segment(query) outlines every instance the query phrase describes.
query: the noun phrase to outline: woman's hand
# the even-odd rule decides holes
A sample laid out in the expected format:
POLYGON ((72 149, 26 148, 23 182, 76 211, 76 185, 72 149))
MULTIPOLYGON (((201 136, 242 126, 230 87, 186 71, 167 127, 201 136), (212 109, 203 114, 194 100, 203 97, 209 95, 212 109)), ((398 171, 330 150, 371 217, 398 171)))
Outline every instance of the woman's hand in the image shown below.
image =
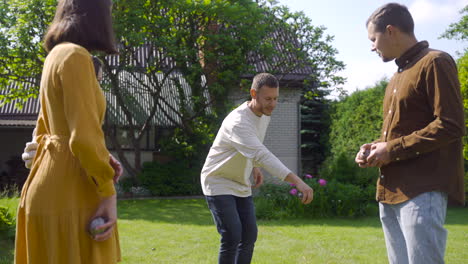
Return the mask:
POLYGON ((123 169, 121 164, 111 153, 110 158, 110 164, 114 170, 115 173, 114 176, 113 180, 114 184, 118 182, 119 179, 123 172, 123 169))
POLYGON ((25 147, 24 152, 22 155, 22 160, 24 161, 25 165, 26 168, 30 169, 38 148, 38 143, 34 141, 30 141, 32 142, 27 142, 25 147))
POLYGON ((94 219, 98 217, 102 217, 106 220, 105 224, 96 227, 96 229, 103 229, 107 231, 96 235, 92 238, 97 241, 104 241, 108 239, 112 236, 113 230, 116 224, 117 220, 117 209, 116 204, 117 202, 116 195, 113 195, 109 197, 104 197, 101 201, 96 212, 90 221, 90 222, 94 219))

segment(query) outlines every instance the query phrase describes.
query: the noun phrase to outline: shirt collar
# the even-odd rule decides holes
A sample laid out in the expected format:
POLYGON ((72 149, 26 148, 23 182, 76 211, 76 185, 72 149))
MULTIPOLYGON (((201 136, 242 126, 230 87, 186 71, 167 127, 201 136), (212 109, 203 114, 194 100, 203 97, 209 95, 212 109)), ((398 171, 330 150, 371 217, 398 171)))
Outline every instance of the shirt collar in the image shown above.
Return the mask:
POLYGON ((398 72, 402 72, 408 64, 412 63, 413 61, 417 59, 419 53, 423 50, 429 47, 429 43, 426 41, 421 41, 416 44, 409 49, 405 52, 403 54, 400 58, 396 59, 395 62, 397 64, 398 68, 398 72))

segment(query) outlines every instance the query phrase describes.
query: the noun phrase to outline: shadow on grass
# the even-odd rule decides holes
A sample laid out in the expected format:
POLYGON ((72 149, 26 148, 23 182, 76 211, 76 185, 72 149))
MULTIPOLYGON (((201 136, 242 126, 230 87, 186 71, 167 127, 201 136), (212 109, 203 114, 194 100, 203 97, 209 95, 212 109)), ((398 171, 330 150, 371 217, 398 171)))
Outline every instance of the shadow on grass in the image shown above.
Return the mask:
MULTIPOLYGON (((119 219, 134 220, 144 220, 154 222, 161 222, 177 224, 213 225, 213 221, 205 200, 201 199, 171 199, 125 200, 119 201, 119 219)), ((373 227, 380 228, 381 224, 378 215, 358 218, 305 218, 273 220, 258 220, 258 224, 262 225, 271 226, 306 225, 331 226, 350 226, 358 228, 373 227)), ((449 208, 447 214, 447 225, 468 225, 468 208, 464 208, 449 208)))
POLYGON ((119 219, 136 220, 143 220, 155 222, 164 222, 176 224, 212 225, 213 225, 211 214, 204 199, 180 199, 176 200, 168 199, 157 199, 151 200, 123 200, 118 202, 118 215, 119 219))
POLYGON ((14 259, 14 240, 12 239, 5 239, 1 238, 0 241, 0 264, 9 264, 13 263, 14 259))
MULTIPOLYGON (((355 218, 342 218, 338 217, 320 218, 299 218, 295 219, 291 218, 278 220, 262 220, 258 221, 260 225, 271 226, 307 225, 330 226, 349 226, 359 228, 373 227, 377 228, 381 228, 380 220, 378 215, 374 215, 376 216, 371 216, 355 218)), ((445 225, 468 225, 468 207, 449 207, 447 211, 446 221, 445 225)))
POLYGON ((468 225, 468 207, 449 207, 447 211, 446 222, 446 224, 451 225, 468 225))
MULTIPOLYGON (((148 200, 123 200, 118 202, 119 206, 118 210, 119 214, 119 219, 132 220, 142 220, 154 222, 159 222, 175 224, 210 225, 214 225, 211 214, 204 199, 188 199, 180 200, 160 199, 148 200)), ((334 226, 373 227, 380 227, 379 219, 376 215, 375 217, 354 218, 325 218, 321 219, 311 218, 284 219, 278 220, 258 220, 259 225, 273 226, 306 225, 316 225, 321 226, 325 225, 334 226)))
MULTIPOLYGON (((159 222, 175 224, 210 225, 214 225, 211 214, 204 199, 185 199, 181 200, 161 199, 147 199, 145 200, 122 200, 118 202, 119 206, 118 210, 119 214, 119 219, 132 220, 142 220, 154 222, 159 222)), ((373 217, 353 218, 291 218, 276 220, 258 220, 258 224, 269 226, 309 225, 316 225, 321 226, 325 225, 334 226, 373 227, 380 227, 380 223, 377 216, 373 217)))

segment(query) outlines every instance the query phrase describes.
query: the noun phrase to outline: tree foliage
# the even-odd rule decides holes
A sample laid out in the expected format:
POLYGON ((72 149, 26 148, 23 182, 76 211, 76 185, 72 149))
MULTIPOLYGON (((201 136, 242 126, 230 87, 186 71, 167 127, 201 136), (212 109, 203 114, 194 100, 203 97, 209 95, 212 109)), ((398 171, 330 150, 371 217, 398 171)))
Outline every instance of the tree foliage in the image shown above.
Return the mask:
MULTIPOLYGON (((463 100, 466 126, 468 127, 468 47, 465 47, 463 54, 457 59, 458 75, 460 83, 463 100)), ((468 4, 459 13, 464 14, 460 20, 456 23, 451 24, 441 37, 449 39, 454 39, 464 41, 468 40, 468 4)), ((468 136, 465 136, 464 156, 465 160, 468 160, 468 144, 466 144, 468 141, 468 136)))
POLYGON ((461 40, 461 41, 468 40, 468 5, 461 10, 460 9, 460 14, 464 14, 458 22, 450 24, 448 29, 440 36, 443 38, 461 40))
POLYGON ((52 20, 55 10, 56 0, 32 0, 26 1, 10 0, 0 1, 0 88, 3 89, 13 84, 17 85, 15 89, 0 92, 0 103, 7 103, 16 99, 25 99, 38 94, 38 87, 43 64, 46 54, 41 42, 47 28, 48 23, 52 20))
MULTIPOLYGON (((338 74, 346 67, 342 61, 337 60, 336 56, 338 52, 333 46, 334 36, 326 34, 326 27, 313 25, 312 19, 306 16, 302 11, 298 12, 291 12, 287 6, 278 6, 273 4, 268 10, 278 19, 272 22, 274 27, 269 30, 274 31, 281 27, 281 24, 285 25, 285 30, 290 34, 291 38, 289 43, 280 43, 286 47, 289 54, 294 54, 295 57, 293 61, 280 61, 279 64, 286 62, 295 66, 290 70, 294 69, 311 67, 314 72, 305 82, 304 91, 305 99, 311 99, 315 97, 322 97, 328 94, 331 88, 344 94, 342 86, 346 80, 338 74), (317 89, 323 90, 319 93, 317 89), (292 40, 298 40, 296 42, 290 41, 292 40)), ((290 72, 283 70, 283 74, 290 72)))
POLYGON ((301 148, 302 170, 308 173, 317 173, 321 164, 329 153, 329 129, 331 120, 330 119, 330 102, 323 97, 325 96, 315 96, 310 99, 303 99, 300 106, 301 114, 301 148))
MULTIPOLYGON (((242 74, 252 71, 252 65, 246 63, 249 54, 258 50, 266 33, 265 25, 257 24, 264 16, 262 9, 249 0, 235 1, 220 0, 216 1, 121 1, 115 2, 114 11, 116 34, 120 40, 119 65, 107 64, 106 73, 110 80, 110 92, 116 96, 118 106, 123 112, 128 123, 129 134, 135 153, 135 166, 130 173, 136 175, 140 170, 139 149, 141 138, 151 125, 157 111, 161 112, 163 118, 169 120, 170 126, 176 128, 175 133, 171 138, 175 141, 195 146, 199 141, 198 128, 217 121, 226 111, 227 101, 227 91, 239 86, 239 81, 242 74), (146 97, 148 101, 145 106, 150 109, 137 109, 139 100, 133 99, 138 96, 146 97), (133 93, 128 94, 130 80, 121 77, 124 72, 137 82, 132 89, 133 93), (164 88, 171 85, 176 87, 171 95, 161 93, 164 88), (142 57, 138 52, 143 50, 146 55, 142 57), (175 100, 177 105, 170 104, 169 100, 175 100), (184 88, 184 81, 190 92, 184 88)), ((184 152, 185 158, 192 160, 191 152, 184 152)), ((120 146, 116 138, 111 136, 114 146, 120 146)), ((126 157, 119 151, 119 156, 123 161, 126 157)), ((210 131, 203 131, 202 134, 210 134, 210 131)))
POLYGON ((383 79, 373 86, 361 91, 357 91, 348 96, 344 96, 340 101, 333 102, 331 106, 331 121, 329 139, 329 143, 330 153, 320 167, 320 175, 330 180, 335 180, 341 183, 350 183, 362 186, 372 185, 378 172, 378 168, 361 169, 354 163, 354 158, 361 145, 365 143, 369 143, 379 138, 382 124, 382 103, 388 81, 383 79))
MULTIPOLYGON (((461 87, 461 92, 463 97, 463 101, 465 117, 465 126, 468 127, 468 51, 467 49, 462 57, 460 57, 457 61, 459 79, 461 87)), ((468 160, 468 136, 465 136, 464 156, 465 160, 468 160)))
MULTIPOLYGON (((344 63, 336 59, 337 51, 333 46, 333 36, 327 35, 325 26, 316 26, 312 24, 312 20, 306 16, 303 12, 291 12, 286 6, 272 6, 271 10, 280 23, 285 23, 285 31, 290 33, 297 42, 295 43, 286 43, 285 45, 289 52, 295 55, 296 59, 289 61, 286 60, 290 66, 290 70, 311 68, 315 72, 307 77, 303 83, 301 103, 300 107, 301 119, 301 145, 302 171, 309 173, 316 173, 327 155, 329 150, 328 139, 330 120, 329 112, 330 108, 330 102, 325 98, 333 90, 344 96, 345 92, 341 86, 346 80, 338 74, 345 68, 344 63)), ((291 72, 283 69, 282 74, 291 72)), ((284 59, 279 62, 283 64, 284 59)), ((275 26, 276 29, 281 26, 275 26)))
POLYGON ((374 87, 361 91, 357 91, 338 102, 334 103, 331 121, 330 136, 331 154, 337 156, 343 153, 353 158, 362 144, 371 142, 379 138, 382 122, 382 103, 387 83, 386 79, 377 83, 374 87))
MULTIPOLYGON (((307 67, 314 71, 304 85, 304 101, 320 102, 329 89, 339 87, 345 80, 336 73, 344 68, 344 64, 335 58, 337 51, 332 46, 333 37, 326 35, 324 26, 313 26, 312 21, 301 12, 291 12, 288 8, 278 5, 273 1, 233 0, 163 0, 159 1, 139 0, 115 0, 113 8, 114 27, 119 45, 119 55, 118 60, 111 56, 100 55, 105 65, 105 88, 114 96, 118 110, 122 111, 128 126, 130 140, 135 152, 134 167, 127 159, 114 132, 107 129, 106 133, 119 153, 119 157, 130 174, 135 176, 140 170, 140 148, 142 137, 151 126, 156 112, 161 112, 176 128, 173 135, 164 139, 174 141, 170 146, 184 142, 182 149, 191 149, 191 145, 203 148, 197 142, 203 134, 203 143, 211 135, 230 106, 226 98, 229 90, 245 87, 242 78, 255 73, 253 65, 260 62, 267 64, 271 73, 285 75, 307 67), (178 107, 173 107, 161 90, 169 83, 175 87, 174 95, 177 99, 178 107), (147 51, 143 57, 138 52, 142 47, 147 51), (183 83, 190 87, 190 91, 184 91, 183 83), (142 96, 146 100, 144 106, 139 103, 142 96), (166 109, 171 109, 176 116, 168 113, 166 109)), ((0 3, 0 86, 3 91, 0 95, 0 102, 9 102, 15 99, 23 99, 37 95, 40 75, 46 54, 41 41, 54 14, 57 0, 5 0, 0 3), (14 83, 18 86, 15 90, 3 90, 14 83)), ((195 150, 183 153, 201 153, 195 150)))

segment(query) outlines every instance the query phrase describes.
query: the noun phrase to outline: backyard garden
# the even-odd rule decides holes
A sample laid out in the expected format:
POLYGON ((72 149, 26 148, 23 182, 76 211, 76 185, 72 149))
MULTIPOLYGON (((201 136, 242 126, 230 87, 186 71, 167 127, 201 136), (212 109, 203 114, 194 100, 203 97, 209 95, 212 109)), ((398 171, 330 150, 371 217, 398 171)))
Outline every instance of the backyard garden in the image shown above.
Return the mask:
MULTIPOLYGON (((272 199, 270 204, 259 197, 256 201, 258 209, 257 214, 263 210, 263 215, 258 215, 259 235, 252 263, 272 264, 277 263, 387 263, 384 239, 377 213, 370 208, 367 216, 315 216, 309 213, 293 215, 287 208, 275 208, 276 215, 265 214, 266 206, 275 206, 272 199)), ((194 198, 186 197, 184 198, 163 198, 118 200, 118 224, 122 254, 122 263, 185 263, 189 264, 216 263, 219 243, 219 237, 204 198, 194 198)), ((464 263, 468 257, 468 208, 448 208, 446 227, 449 231, 446 255, 446 263, 464 263)), ((7 195, 4 191, 0 200, 0 264, 13 264, 14 248, 14 216, 18 201, 17 195, 7 195)), ((284 186, 286 203, 295 210, 307 212, 309 207, 300 205, 298 198, 288 192, 289 186, 284 186)), ((320 190, 316 190, 316 202, 320 201, 320 190)), ((309 206, 314 207, 314 202, 309 206)))

